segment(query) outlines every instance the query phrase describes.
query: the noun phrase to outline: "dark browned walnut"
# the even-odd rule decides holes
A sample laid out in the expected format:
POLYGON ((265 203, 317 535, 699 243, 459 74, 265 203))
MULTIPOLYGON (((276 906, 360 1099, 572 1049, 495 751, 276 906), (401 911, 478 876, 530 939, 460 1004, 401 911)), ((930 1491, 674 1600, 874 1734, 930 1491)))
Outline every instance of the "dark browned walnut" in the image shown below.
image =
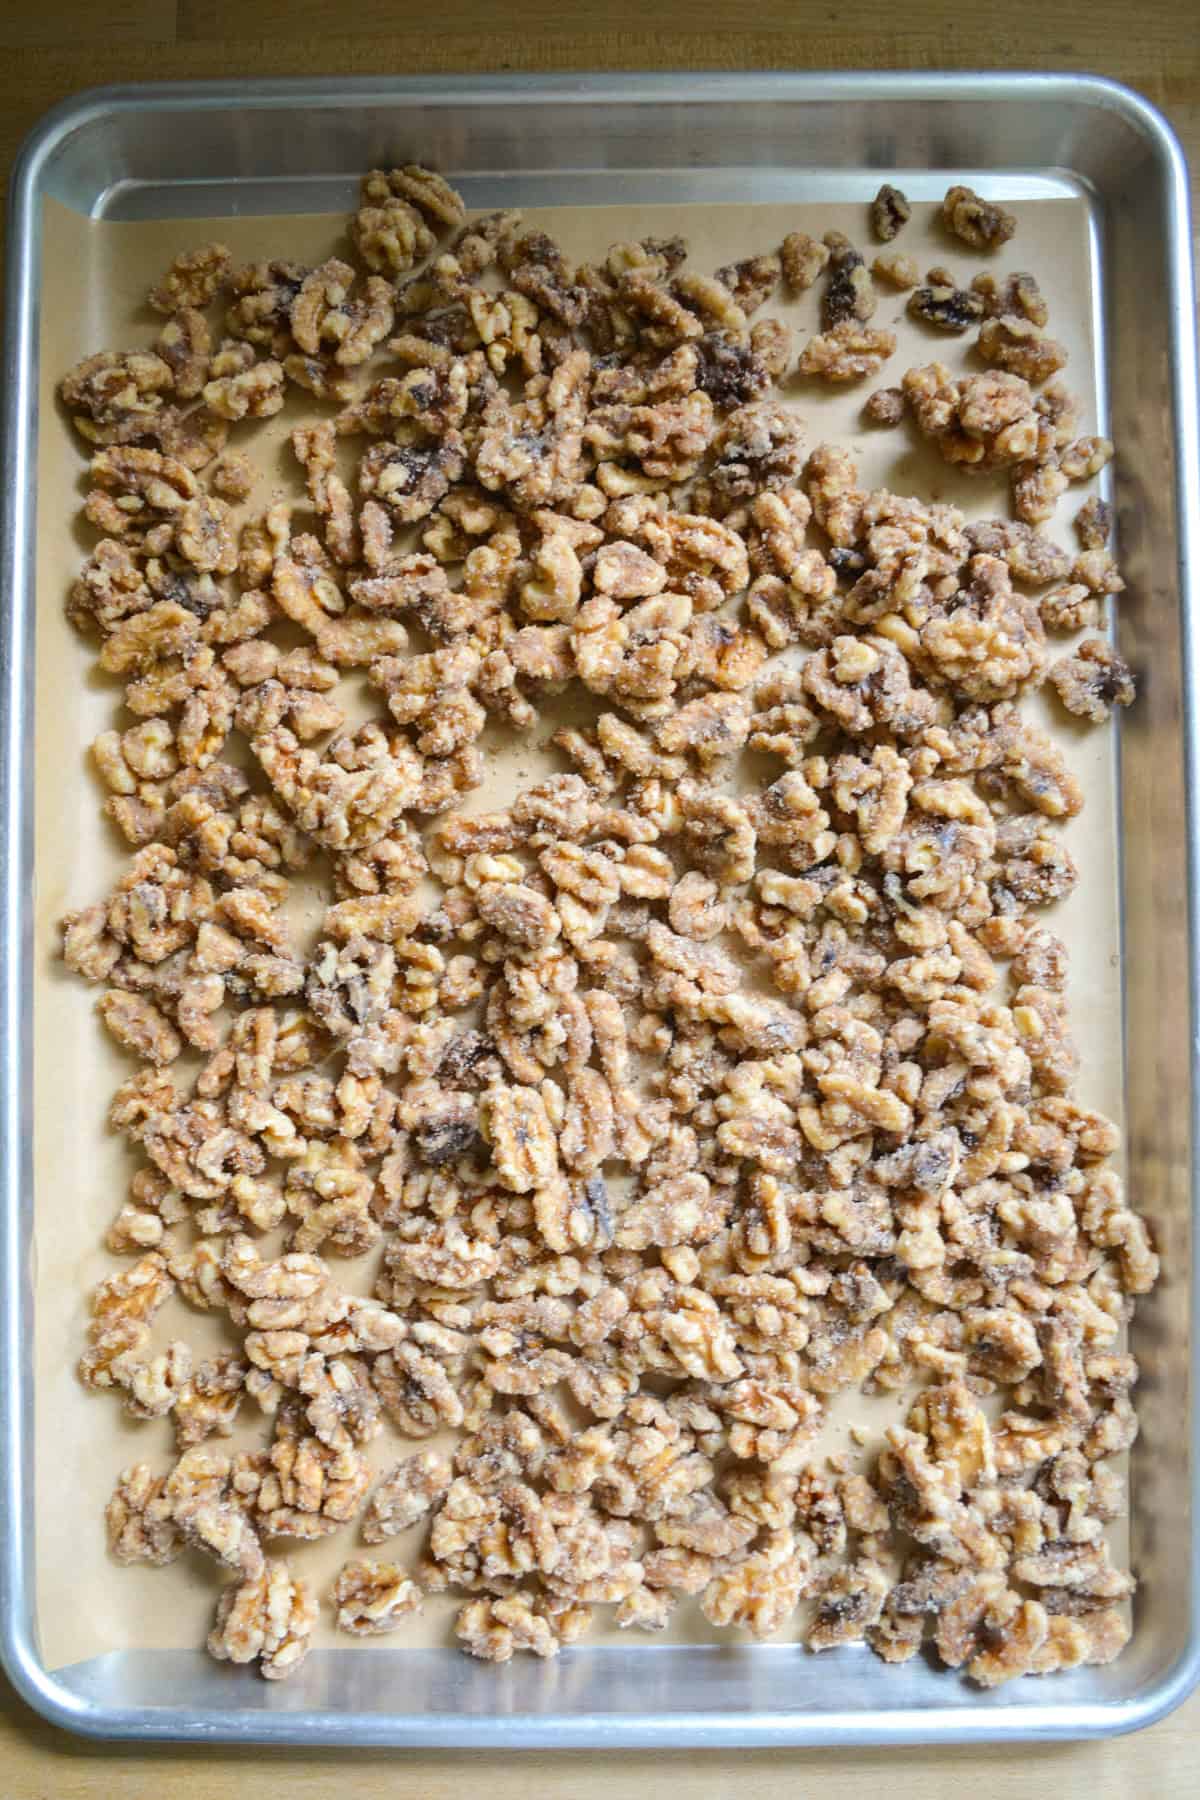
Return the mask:
POLYGON ((888 183, 883 183, 871 205, 871 221, 874 234, 880 242, 892 241, 911 217, 911 206, 902 191, 888 183))

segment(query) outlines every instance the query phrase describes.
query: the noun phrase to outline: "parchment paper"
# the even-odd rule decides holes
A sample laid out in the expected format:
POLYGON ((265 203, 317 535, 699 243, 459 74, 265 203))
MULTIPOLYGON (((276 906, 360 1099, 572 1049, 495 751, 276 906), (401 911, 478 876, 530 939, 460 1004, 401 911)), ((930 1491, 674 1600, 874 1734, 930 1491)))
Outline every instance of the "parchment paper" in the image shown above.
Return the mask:
MULTIPOLYGON (((165 1569, 117 1566, 107 1554, 101 1513, 120 1470, 138 1460, 165 1470, 173 1457, 170 1421, 132 1422, 114 1397, 85 1393, 74 1372, 86 1331, 86 1294, 116 1263, 101 1243, 136 1162, 105 1124, 110 1095, 132 1066, 93 1016, 95 993, 61 967, 57 923, 63 913, 106 894, 129 853, 104 814, 87 747, 100 731, 120 722, 120 684, 93 672, 94 652, 65 621, 62 602, 94 535, 77 520, 87 460, 54 394, 58 378, 77 358, 103 347, 148 347, 159 326, 142 297, 177 252, 217 237, 242 261, 277 255, 314 262, 344 247, 342 216, 115 223, 89 221, 50 201, 44 212, 36 679, 35 1157, 37 1620, 48 1668, 118 1649, 197 1647, 204 1641, 223 1574, 194 1554, 165 1569)), ((1048 919, 1070 945, 1072 1022, 1082 1055, 1080 1098, 1123 1122, 1114 733, 1078 730, 1039 696, 1025 705, 1055 732, 1084 788, 1088 805, 1064 836, 1081 872, 1077 889, 1048 919)), ((911 364, 935 359, 967 367, 971 340, 937 336, 907 320, 905 297, 882 289, 875 324, 896 327, 899 348, 878 379, 839 389, 793 380, 783 393, 807 421, 810 441, 836 440, 857 455, 863 484, 950 501, 974 515, 1008 511, 1004 476, 973 478, 945 465, 908 430, 880 431, 862 423, 860 408, 873 387, 894 384, 911 364)), ((527 221, 552 232, 575 258, 596 257, 613 241, 684 231, 700 270, 776 246, 787 231, 841 229, 871 257, 863 206, 648 206, 530 210, 527 221)), ((1070 348, 1067 380, 1083 402, 1082 430, 1096 425, 1087 216, 1082 201, 1022 201, 1017 237, 990 267, 1033 270, 1051 304, 1051 331, 1070 348)), ((302 491, 286 439, 308 402, 305 396, 272 421, 233 429, 230 447, 245 447, 264 471, 249 505, 302 491)), ((930 206, 918 206, 895 247, 966 281, 988 260, 943 237, 930 206)), ((877 1432, 904 1413, 907 1396, 870 1400, 840 1396, 816 1454, 847 1450, 856 1464, 868 1454, 847 1436, 850 1424, 877 1432)), ((470 797, 471 810, 505 804, 517 786, 563 765, 553 753, 523 747, 490 763, 488 786, 470 797)), ((347 1557, 365 1552, 349 1527, 317 1545, 279 1546, 322 1591, 347 1557)), ((226 1341, 220 1322, 173 1300, 156 1321, 156 1342, 182 1336, 202 1355, 226 1341)), ((372 1641, 382 1649, 447 1642, 454 1602, 440 1598, 409 1630, 372 1641)), ((794 325, 797 348, 816 327, 818 289, 775 309, 794 325)), ((417 1446, 386 1426, 369 1455, 380 1472, 417 1446)), ((334 1265, 344 1285, 368 1292, 376 1258, 334 1265)), ((233 1443, 266 1443, 269 1426, 249 1403, 233 1443)), ((368 1554, 411 1561, 422 1526, 368 1554)), ((672 1636, 712 1636, 693 1604, 681 1608, 672 1636)), ((1052 531, 1071 543, 1069 520, 1087 490, 1074 489, 1052 531)), ((325 1611, 317 1642, 343 1644, 325 1611)))

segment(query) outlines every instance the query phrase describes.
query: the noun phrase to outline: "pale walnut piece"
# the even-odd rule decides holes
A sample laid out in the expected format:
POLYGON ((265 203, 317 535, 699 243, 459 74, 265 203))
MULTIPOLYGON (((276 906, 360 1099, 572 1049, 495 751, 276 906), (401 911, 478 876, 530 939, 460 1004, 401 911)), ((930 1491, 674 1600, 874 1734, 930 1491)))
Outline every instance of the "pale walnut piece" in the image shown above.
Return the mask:
POLYGON ((896 252, 878 254, 872 261, 872 273, 891 287, 901 291, 912 289, 918 285, 920 278, 919 265, 916 258, 896 252))
MULTIPOLYGON (((1046 633, 1090 626, 1124 587, 1103 502, 1076 511, 1074 550, 1048 524, 1059 500, 1113 454, 1056 376, 1065 358, 1032 275, 927 269, 887 247, 911 210, 887 183, 864 214, 874 265, 841 232, 803 233, 708 271, 675 235, 614 244, 581 262, 509 211, 472 217, 444 178, 415 163, 368 173, 346 236, 300 263, 270 252, 236 269, 217 244, 182 253, 152 295, 160 318, 141 347, 88 356, 60 390, 89 462, 82 516, 95 537, 65 607, 122 710, 91 746, 102 806, 130 848, 106 893, 72 895, 61 945, 127 1064, 108 1113, 134 1158, 104 1239, 115 1263, 92 1292, 79 1378, 175 1442, 173 1463, 129 1460, 105 1509, 113 1558, 159 1566, 193 1550, 224 1572, 211 1652, 279 1679, 303 1660, 317 1605, 275 1550, 338 1538, 331 1614, 348 1635, 405 1634, 427 1595, 453 1594, 458 1644, 483 1661, 555 1656, 601 1620, 656 1633, 684 1602, 708 1628, 826 1649, 862 1642, 886 1662, 929 1652, 977 1685, 1108 1661, 1123 1647, 1132 1577, 1111 1558, 1105 1530, 1126 1505, 1116 1460, 1137 1436, 1136 1367, 1120 1336, 1160 1259, 1115 1170, 1120 1133, 1087 1105, 1069 1005, 1067 948, 1045 915, 1081 878, 1062 830, 1084 804, 1073 756, 1033 724, 1027 698, 1044 679, 1089 719, 1133 698, 1129 671, 1096 639, 1052 667, 1046 633), (871 486, 844 445, 821 441, 830 384, 873 376, 861 421, 896 428, 893 486, 871 486), (901 332, 872 318, 890 289, 893 313, 978 342, 877 385, 901 332), (899 491, 919 436, 948 464, 934 501, 899 491), (864 1394, 893 1405, 887 1426, 819 1444, 864 1394)), ((976 250, 1004 241, 1008 215, 956 188, 944 224, 976 250)))
POLYGON ((977 341, 978 353, 985 362, 1021 376, 1032 384, 1042 383, 1063 368, 1068 360, 1066 348, 1056 340, 1048 337, 1029 319, 1007 315, 986 318, 982 323, 977 341))
POLYGON ((428 1449, 402 1461, 381 1481, 372 1494, 363 1519, 363 1537, 367 1543, 378 1543, 407 1529, 428 1514, 448 1490, 452 1477, 451 1463, 443 1452, 428 1449))
POLYGON ((790 234, 784 239, 779 252, 785 284, 792 293, 802 292, 812 286, 829 262, 830 252, 826 245, 802 232, 797 231, 790 234))
POLYGON ((260 1673, 268 1680, 286 1679, 300 1667, 310 1647, 309 1641, 317 1619, 317 1605, 304 1582, 292 1575, 286 1561, 267 1561, 260 1576, 226 1587, 219 1600, 216 1621, 208 1639, 208 1649, 215 1659, 242 1664, 258 1661, 260 1673))
POLYGON ((882 363, 895 352, 896 336, 892 331, 866 328, 846 320, 822 335, 810 339, 799 357, 797 369, 800 374, 818 376, 824 380, 837 383, 856 380, 877 373, 882 363))
POLYGON ((347 1563, 342 1569, 331 1592, 338 1628, 354 1636, 378 1635, 396 1630, 406 1618, 420 1612, 424 1597, 421 1587, 396 1564, 361 1560, 347 1563))
POLYGON ((867 399, 863 409, 865 417, 873 424, 889 427, 897 425, 903 420, 905 409, 905 398, 902 388, 886 388, 878 390, 867 399))

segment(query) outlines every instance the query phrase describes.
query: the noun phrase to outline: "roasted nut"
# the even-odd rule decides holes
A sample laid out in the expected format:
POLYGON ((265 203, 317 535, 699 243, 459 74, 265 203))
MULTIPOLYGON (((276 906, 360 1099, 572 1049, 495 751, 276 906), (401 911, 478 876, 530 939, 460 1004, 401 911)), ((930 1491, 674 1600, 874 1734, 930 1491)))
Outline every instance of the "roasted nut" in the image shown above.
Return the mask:
POLYGON ((1061 659, 1051 667, 1049 678, 1066 709, 1097 724, 1107 720, 1113 705, 1127 706, 1133 702, 1136 692, 1134 680, 1129 668, 1106 640, 1092 637, 1081 642, 1074 656, 1061 659))
POLYGON ((984 201, 968 187, 956 184, 947 191, 942 204, 942 216, 947 228, 952 234, 976 249, 993 249, 1008 241, 1015 233, 1016 221, 1013 215, 998 205, 984 201))
POLYGON ((883 183, 871 205, 871 222, 875 236, 881 241, 887 242, 895 238, 911 216, 911 206, 902 191, 888 183, 883 183))

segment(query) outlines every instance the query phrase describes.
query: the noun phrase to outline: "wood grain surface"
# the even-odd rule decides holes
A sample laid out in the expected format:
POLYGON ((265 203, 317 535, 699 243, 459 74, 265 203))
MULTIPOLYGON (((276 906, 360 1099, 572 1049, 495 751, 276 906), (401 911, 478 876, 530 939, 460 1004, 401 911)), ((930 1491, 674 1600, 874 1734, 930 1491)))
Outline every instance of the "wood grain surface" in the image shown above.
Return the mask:
MULTIPOLYGON (((46 108, 83 87, 109 82, 259 76, 660 68, 1028 68, 1100 72, 1133 85, 1168 115, 1196 172, 1200 165, 1200 6, 1188 0, 1013 0, 993 7, 964 0, 910 0, 881 28, 879 0, 724 0, 717 30, 700 32, 695 0, 599 0, 587 7, 560 0, 438 0, 434 9, 363 0, 352 7, 314 0, 0 0, 0 163, 6 172, 24 135, 46 108)), ((1200 1694, 1148 1733, 1107 1743, 924 1751, 562 1754, 511 1758, 463 1753, 280 1753, 159 1747, 138 1751, 78 1743, 30 1714, 0 1680, 0 1800, 224 1800, 235 1787, 260 1800, 440 1800, 486 1792, 489 1800, 568 1795, 574 1800, 616 1800, 665 1784, 677 1800, 761 1800, 785 1793, 828 1800, 936 1800, 967 1791, 983 1800, 1051 1793, 1055 1800, 1109 1800, 1155 1793, 1172 1797, 1200 1792, 1200 1694)))

